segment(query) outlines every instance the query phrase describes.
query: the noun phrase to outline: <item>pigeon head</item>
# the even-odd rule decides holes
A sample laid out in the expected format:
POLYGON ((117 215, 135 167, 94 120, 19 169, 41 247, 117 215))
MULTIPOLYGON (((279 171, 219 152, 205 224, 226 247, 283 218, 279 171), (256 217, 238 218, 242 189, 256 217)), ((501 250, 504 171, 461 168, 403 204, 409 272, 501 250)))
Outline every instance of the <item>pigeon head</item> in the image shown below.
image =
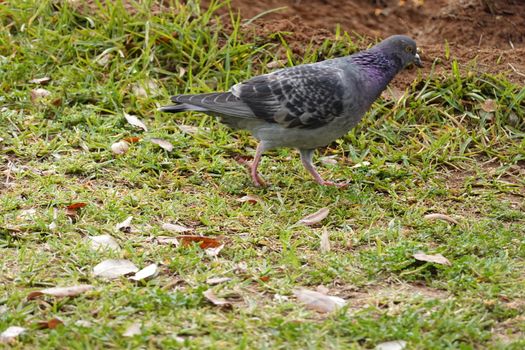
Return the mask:
POLYGON ((389 37, 381 42, 374 47, 384 54, 390 57, 398 62, 402 68, 404 68, 411 64, 414 64, 419 67, 422 67, 421 59, 417 52, 417 48, 416 44, 414 40, 407 36, 401 35, 395 35, 389 37))

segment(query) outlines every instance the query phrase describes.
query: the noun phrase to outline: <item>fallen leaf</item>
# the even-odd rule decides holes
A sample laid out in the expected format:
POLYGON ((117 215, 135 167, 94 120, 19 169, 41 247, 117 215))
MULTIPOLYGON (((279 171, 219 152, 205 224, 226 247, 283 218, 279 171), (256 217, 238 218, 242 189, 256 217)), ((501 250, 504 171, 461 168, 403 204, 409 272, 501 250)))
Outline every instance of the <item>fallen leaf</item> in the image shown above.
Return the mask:
POLYGON ((30 95, 31 101, 34 102, 35 102, 43 98, 47 97, 51 95, 51 92, 45 89, 41 88, 36 88, 38 89, 31 90, 30 95))
POLYGON ((123 221, 124 222, 118 223, 115 227, 115 229, 120 231, 127 232, 129 233, 131 229, 131 222, 133 218, 133 216, 130 216, 123 221))
POLYGON ((129 145, 127 141, 122 140, 117 142, 116 142, 111 145, 111 149, 114 154, 120 154, 118 155, 125 154, 129 149, 129 145))
POLYGON ((113 237, 109 235, 100 235, 98 236, 89 236, 88 239, 90 240, 91 244, 91 248, 95 250, 104 249, 108 249, 116 251, 120 251, 120 247, 119 245, 113 237))
POLYGON ((369 166, 371 163, 367 161, 363 161, 363 162, 358 163, 352 166, 351 168, 358 168, 362 167, 369 166))
POLYGON ((35 218, 36 216, 37 210, 33 208, 29 209, 27 209, 21 210, 19 216, 18 214, 17 219, 22 220, 31 220, 35 218))
POLYGON ((217 248, 221 246, 222 242, 219 240, 215 238, 208 237, 195 235, 181 235, 177 237, 181 242, 183 246, 187 246, 191 244, 193 242, 199 243, 200 248, 205 249, 213 248, 217 248))
POLYGON ((297 222, 301 224, 309 226, 319 223, 328 216, 329 212, 329 208, 325 207, 320 209, 316 212, 312 214, 306 216, 297 222))
POLYGON ((94 275, 98 277, 110 279, 114 279, 124 275, 137 272, 139 270, 131 261, 122 259, 109 259, 102 262, 95 266, 93 271, 94 275))
POLYGON ((149 140, 155 144, 156 144, 165 150, 169 152, 170 152, 173 150, 174 146, 169 142, 165 140, 157 138, 153 138, 149 140))
POLYGON ((155 238, 159 244, 171 244, 177 246, 179 246, 180 242, 179 241, 176 237, 164 236, 157 236, 155 238))
POLYGON ((268 282, 270 280, 270 276, 268 275, 263 276, 259 277, 259 280, 263 282, 268 282))
POLYGON ((125 331, 122 335, 125 337, 133 337, 133 336, 141 334, 141 329, 142 325, 140 321, 135 321, 135 322, 128 326, 125 331))
POLYGON ((18 336, 26 331, 26 328, 15 326, 10 326, 1 333, 0 334, 0 344, 3 343, 10 343, 14 341, 18 336))
POLYGON ((144 130, 144 131, 148 131, 147 127, 146 126, 141 120, 139 120, 137 116, 132 115, 125 113, 124 116, 128 123, 132 125, 140 128, 144 130))
POLYGON ((407 342, 402 340, 396 340, 394 341, 390 341, 378 344, 375 348, 375 350, 401 350, 405 348, 407 344, 407 342))
POLYGON ((287 60, 282 59, 284 60, 275 60, 270 62, 266 65, 268 69, 282 68, 283 67, 286 65, 287 61, 287 60))
POLYGON ((213 304, 217 306, 231 306, 231 302, 221 298, 218 298, 211 289, 209 289, 204 292, 203 291, 203 296, 209 301, 213 304))
POLYGON ((488 99, 481 103, 481 107, 483 111, 488 112, 495 112, 497 109, 497 102, 492 99, 488 99))
POLYGON ((159 94, 159 88, 157 84, 154 80, 149 79, 145 81, 141 84, 133 84, 132 87, 132 93, 137 96, 142 97, 148 97, 149 95, 154 96, 159 94))
POLYGON ((183 233, 185 232, 192 231, 192 229, 181 225, 168 223, 163 223, 162 225, 162 229, 172 232, 179 233, 183 233))
POLYGON ((54 329, 58 327, 59 326, 63 325, 63 321, 58 318, 52 318, 52 319, 45 321, 40 321, 36 322, 36 325, 41 329, 54 329))
POLYGON ((456 219, 444 214, 434 213, 432 214, 428 214, 424 216, 425 219, 430 220, 441 220, 458 225, 459 225, 459 223, 456 219))
POLYGON ((138 143, 141 139, 138 137, 132 136, 130 137, 126 137, 122 139, 124 141, 131 144, 132 143, 138 143))
POLYGON ((330 251, 331 249, 329 237, 329 234, 326 228, 324 228, 321 236, 320 243, 320 249, 321 253, 325 253, 330 251))
POLYGON ((93 323, 89 321, 85 320, 77 320, 75 323, 75 325, 80 327, 89 328, 93 326, 93 323))
POLYGON ((255 195, 253 195, 249 194, 237 199, 238 202, 242 203, 246 203, 255 204, 259 202, 261 202, 261 198, 255 195))
POLYGON ((220 246, 213 248, 208 248, 204 250, 207 255, 211 257, 213 257, 217 256, 224 247, 224 244, 221 244, 220 246))
POLYGON ((188 134, 193 134, 191 135, 198 133, 199 129, 199 128, 194 126, 188 125, 178 125, 179 129, 184 132, 188 134))
POLYGON ((112 58, 112 56, 109 52, 105 51, 104 52, 95 58, 94 62, 101 66, 105 66, 109 63, 112 58))
POLYGON ((451 264, 449 260, 442 255, 440 254, 429 255, 424 253, 417 253, 412 256, 416 259, 416 260, 421 261, 434 263, 444 265, 446 265, 450 266, 451 264))
POLYGON ((51 81, 51 78, 49 77, 44 77, 40 78, 36 78, 29 81, 29 83, 36 84, 40 84, 44 85, 51 81))
POLYGON ((328 313, 339 309, 345 306, 346 302, 344 299, 335 296, 331 296, 323 294, 318 292, 305 289, 297 289, 292 292, 300 302, 310 309, 322 313, 328 313))
POLYGON ((319 160, 321 163, 326 164, 333 165, 337 164, 337 156, 335 155, 331 155, 333 156, 328 156, 320 157, 319 160))
POLYGON ((151 278, 157 275, 158 271, 158 266, 155 264, 150 264, 136 273, 135 275, 130 277, 129 279, 131 279, 135 281, 138 281, 151 278))
POLYGON ((211 285, 215 285, 231 281, 232 279, 228 277, 211 277, 213 278, 208 278, 206 281, 207 284, 211 285))
POLYGON ((65 214, 70 217, 76 217, 78 214, 79 210, 87 205, 88 204, 83 202, 79 202, 77 203, 73 203, 67 206, 66 207, 66 212, 65 214))
POLYGON ((91 285, 74 285, 76 286, 64 287, 56 287, 44 289, 37 291, 30 292, 27 297, 27 300, 31 300, 36 298, 42 295, 48 295, 58 297, 70 297, 77 296, 86 292, 93 289, 95 287, 91 285))

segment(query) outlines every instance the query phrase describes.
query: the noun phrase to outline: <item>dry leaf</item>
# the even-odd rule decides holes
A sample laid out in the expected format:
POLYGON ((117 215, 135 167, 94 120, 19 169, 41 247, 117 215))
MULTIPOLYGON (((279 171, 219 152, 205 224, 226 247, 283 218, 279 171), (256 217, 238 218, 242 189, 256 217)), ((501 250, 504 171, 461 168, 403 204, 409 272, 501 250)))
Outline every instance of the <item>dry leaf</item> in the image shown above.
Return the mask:
POLYGON ((449 260, 442 255, 441 254, 429 255, 428 255, 424 253, 417 253, 412 256, 416 259, 416 260, 421 261, 434 263, 443 265, 447 265, 450 266, 451 264, 449 260))
POLYGON ((324 228, 321 236, 320 243, 320 249, 321 253, 325 253, 330 251, 331 249, 329 237, 329 234, 326 228, 324 228))
POLYGON ((179 129, 184 132, 188 134, 196 134, 199 130, 199 128, 194 126, 188 125, 178 125, 179 129))
POLYGON ((36 322, 36 325, 41 329, 54 329, 58 327, 59 326, 63 325, 63 321, 58 318, 53 318, 51 319, 46 321, 42 321, 36 322))
POLYGON ((115 227, 116 230, 124 231, 129 233, 131 229, 131 222, 133 218, 133 216, 130 216, 127 218, 122 222, 117 224, 115 227))
POLYGON ((335 155, 331 155, 333 156, 328 156, 320 157, 319 160, 322 164, 329 165, 333 165, 337 164, 337 156, 335 155))
POLYGON ((296 296, 297 300, 304 304, 308 308, 315 311, 322 313, 328 313, 339 309, 345 306, 346 302, 344 299, 338 297, 326 295, 318 292, 305 289, 298 289, 293 291, 293 294, 296 296))
POLYGON ((483 111, 488 112, 495 112, 497 109, 497 102, 492 99, 488 99, 481 103, 481 107, 483 111))
POLYGON ((30 95, 31 101, 34 102, 35 102, 43 98, 47 97, 51 95, 51 92, 45 89, 41 88, 36 88, 38 89, 31 90, 30 95))
POLYGON ((211 285, 215 285, 231 281, 232 279, 228 277, 211 277, 213 278, 208 278, 206 281, 207 284, 211 285))
POLYGON ((133 336, 141 334, 141 329, 142 325, 140 321, 136 321, 129 326, 127 328, 123 334, 121 334, 125 337, 133 337, 133 336))
POLYGON ((79 210, 87 205, 88 204, 83 202, 79 202, 77 203, 73 203, 67 206, 66 209, 66 215, 70 217, 76 217, 78 214, 79 210))
POLYGON ((14 341, 18 336, 26 331, 26 328, 15 326, 10 326, 1 333, 0 334, 0 344, 5 343, 10 343, 14 341))
POLYGON ((306 216, 297 222, 300 224, 307 225, 307 226, 314 225, 321 222, 324 219, 328 216, 329 212, 329 208, 325 207, 320 209, 316 212, 312 214, 306 216))
POLYGON ((432 214, 428 214, 424 216, 425 219, 430 220, 441 220, 458 225, 459 225, 459 223, 456 219, 444 214, 434 213, 432 214))
POLYGON ((165 150, 169 152, 170 152, 173 150, 174 146, 169 142, 165 140, 157 138, 153 138, 149 140, 155 144, 156 144, 165 150))
POLYGON ((179 246, 180 243, 178 239, 174 237, 166 236, 158 236, 154 238, 156 239, 156 241, 160 244, 171 244, 177 246, 179 246))
POLYGON ((218 298, 211 289, 210 289, 203 292, 203 296, 209 301, 213 304, 217 306, 231 306, 231 302, 221 298, 218 298))
POLYGON ((77 320, 75 323, 76 326, 87 328, 91 328, 93 326, 92 322, 85 320, 77 320))
POLYGON ((139 137, 133 136, 129 136, 131 137, 126 137, 122 139, 124 141, 131 144, 132 143, 138 143, 141 139, 139 137))
POLYGON ((39 84, 44 85, 50 82, 51 80, 51 78, 49 77, 43 77, 41 78, 36 78, 29 81, 29 83, 35 84, 39 84))
POLYGON ((42 295, 48 295, 58 297, 70 297, 77 296, 86 292, 93 289, 95 287, 91 285, 74 285, 76 286, 64 287, 57 287, 49 288, 37 291, 30 292, 27 297, 27 300, 31 300, 36 298, 42 295))
POLYGON ((199 243, 200 248, 204 249, 215 248, 221 247, 222 243, 221 241, 215 238, 208 237, 195 235, 181 235, 177 237, 181 242, 183 246, 187 246, 191 244, 192 242, 196 242, 199 243))
POLYGON ((375 350, 402 350, 406 347, 407 343, 406 341, 400 340, 396 340, 394 341, 390 341, 378 344, 375 348, 375 350))
POLYGON ((95 250, 104 249, 108 249, 116 251, 120 251, 120 247, 119 245, 113 237, 109 235, 100 235, 98 236, 89 236, 88 239, 89 239, 91 244, 91 248, 95 250))
POLYGON ((369 166, 371 163, 367 161, 363 161, 363 162, 358 163, 352 166, 351 168, 357 168, 369 166))
POLYGON ((192 229, 181 225, 176 224, 164 223, 162 225, 162 229, 172 232, 178 233, 182 233, 190 231, 192 231, 192 229))
POLYGON ((114 279, 124 275, 137 272, 139 270, 131 261, 122 259, 110 259, 102 262, 95 266, 93 271, 94 275, 98 277, 110 279, 114 279))
POLYGON ((117 142, 116 142, 111 145, 111 149, 114 154, 120 154, 118 155, 125 154, 129 149, 129 145, 127 141, 122 140, 117 142))
POLYGON ((147 127, 146 126, 141 120, 139 120, 137 116, 132 115, 125 113, 124 116, 128 123, 132 125, 140 128, 144 130, 144 131, 148 131, 147 127))
POLYGON ((148 95, 154 96, 158 94, 159 90, 158 86, 156 82, 152 80, 148 80, 141 84, 133 84, 132 87, 132 92, 135 96, 144 97, 144 98, 149 96, 148 95))
POLYGON ((237 199, 238 202, 242 203, 246 203, 255 204, 259 202, 261 202, 261 198, 255 195, 251 195, 249 194, 237 199))
POLYGON ((213 248, 209 248, 205 249, 205 252, 208 256, 213 257, 217 256, 224 247, 224 244, 221 244, 220 246, 213 248))
POLYGON ((282 59, 284 60, 275 60, 270 62, 266 65, 268 69, 282 68, 283 67, 286 65, 287 61, 287 60, 282 59))
POLYGON ((36 209, 32 208, 31 209, 27 209, 21 210, 19 216, 18 214, 17 219, 22 220, 31 220, 35 219, 37 211, 36 209))
POLYGON ((135 281, 138 281, 151 278, 156 276, 158 272, 158 266, 155 264, 151 264, 136 273, 135 275, 130 277, 129 279, 131 279, 135 281))

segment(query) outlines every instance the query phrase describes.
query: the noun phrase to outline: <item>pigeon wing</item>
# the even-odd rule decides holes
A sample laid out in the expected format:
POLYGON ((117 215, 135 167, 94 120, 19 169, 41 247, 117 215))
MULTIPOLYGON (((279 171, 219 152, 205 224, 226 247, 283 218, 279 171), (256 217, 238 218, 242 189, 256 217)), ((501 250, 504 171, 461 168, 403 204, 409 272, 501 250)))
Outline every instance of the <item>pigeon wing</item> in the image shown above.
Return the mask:
POLYGON ((328 65, 309 64, 285 69, 268 74, 255 77, 245 82, 235 85, 230 91, 249 107, 255 116, 268 122, 277 123, 287 128, 303 128, 314 129, 325 125, 342 114, 344 90, 343 79, 343 72, 338 68, 328 65))

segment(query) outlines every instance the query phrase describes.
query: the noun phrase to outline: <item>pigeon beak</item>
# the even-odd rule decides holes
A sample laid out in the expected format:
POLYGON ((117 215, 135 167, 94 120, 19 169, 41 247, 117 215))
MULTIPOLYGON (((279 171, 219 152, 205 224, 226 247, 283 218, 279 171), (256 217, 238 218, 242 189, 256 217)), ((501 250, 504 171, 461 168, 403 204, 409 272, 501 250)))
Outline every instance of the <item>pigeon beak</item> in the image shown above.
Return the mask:
POLYGON ((418 67, 422 68, 423 66, 423 65, 421 61, 421 59, 418 53, 417 52, 414 56, 414 64, 418 67))

